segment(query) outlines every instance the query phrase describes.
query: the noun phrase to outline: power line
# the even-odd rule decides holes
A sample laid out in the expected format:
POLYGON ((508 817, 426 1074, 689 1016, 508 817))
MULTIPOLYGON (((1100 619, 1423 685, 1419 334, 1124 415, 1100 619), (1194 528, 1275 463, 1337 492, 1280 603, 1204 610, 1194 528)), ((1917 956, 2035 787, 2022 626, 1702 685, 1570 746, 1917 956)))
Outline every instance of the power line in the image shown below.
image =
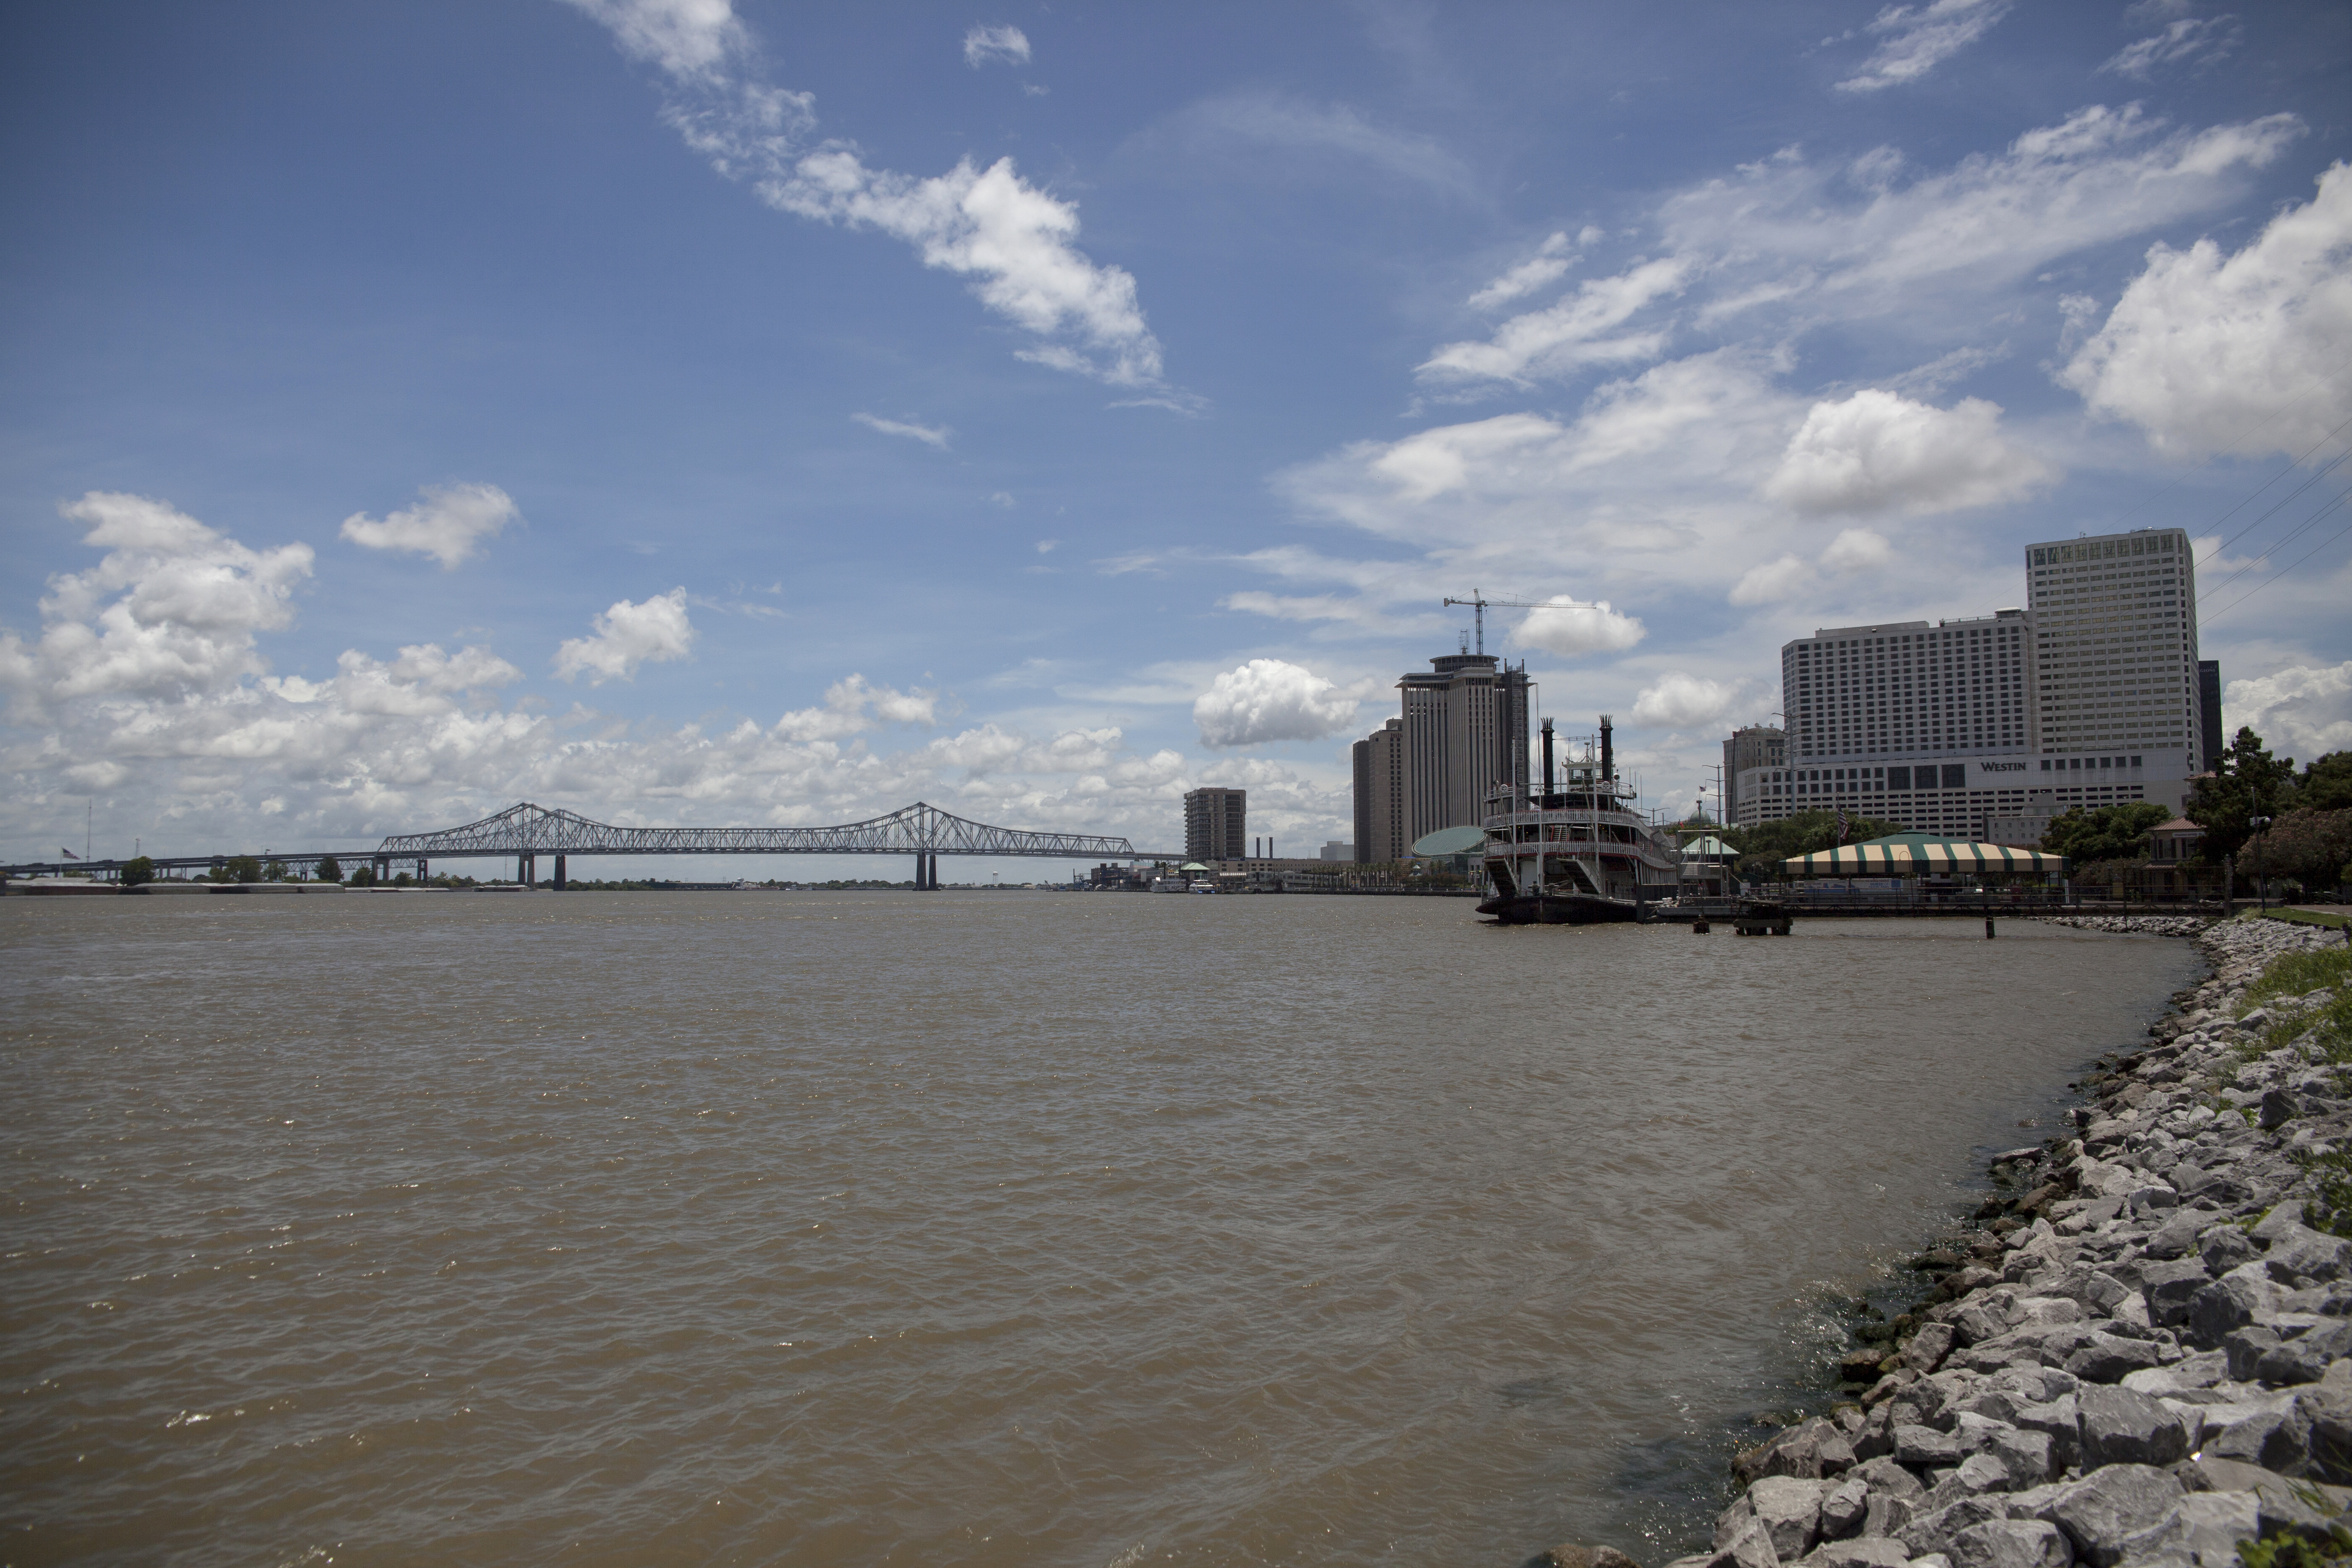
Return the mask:
MULTIPOLYGON (((2200 617, 2208 625, 2254 596, 2348 533, 2352 533, 2352 524, 2347 524, 2269 579, 2215 613, 2211 616, 2200 617)), ((2348 498, 2352 498, 2352 490, 2342 493, 2314 515, 2312 522, 2340 505, 2348 498)))
POLYGON ((2309 517, 2275 541, 2260 554, 2249 561, 2231 575, 2200 593, 2200 598, 2215 595, 2248 573, 2267 563, 2269 557, 2310 527, 2344 499, 2345 492, 2339 492, 2337 496, 2319 508, 2309 517))
MULTIPOLYGON (((2207 558, 2207 563, 2218 558, 2230 545, 2241 540, 2308 489, 2346 460, 2347 457, 2352 457, 2352 451, 2348 451, 2313 472, 2312 476, 2292 492, 2276 502, 2258 518, 2227 540, 2221 542, 2207 558)), ((2265 481, 2263 489, 2285 472, 2291 472, 2318 448, 2315 443, 2314 447, 2307 451, 2279 476, 2273 476, 2273 480, 2265 481)), ((2231 509, 2232 513, 2252 500, 2254 497, 2249 496, 2246 500, 2240 502, 2238 507, 2231 509)), ((2334 439, 2335 431, 2322 440, 2334 439)), ((2231 514, 2225 513, 2222 520, 2217 520, 2216 526, 2231 514)), ((2352 425, 2352 420, 2347 420, 2347 425, 2352 425)), ((2338 431, 2345 427, 2339 425, 2338 431)), ((2261 493, 2259 488, 2255 494, 2261 493)))

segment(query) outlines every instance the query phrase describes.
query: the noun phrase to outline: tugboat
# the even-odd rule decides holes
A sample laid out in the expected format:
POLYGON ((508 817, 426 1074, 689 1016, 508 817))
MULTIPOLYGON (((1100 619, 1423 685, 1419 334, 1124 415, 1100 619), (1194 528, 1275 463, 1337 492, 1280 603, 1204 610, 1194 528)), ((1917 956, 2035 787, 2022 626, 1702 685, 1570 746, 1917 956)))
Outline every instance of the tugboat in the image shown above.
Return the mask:
POLYGON ((1553 723, 1547 718, 1541 729, 1543 793, 1534 800, 1503 798, 1503 811, 1485 818, 1484 868, 1496 891, 1476 909, 1501 924, 1580 924, 1648 920, 1650 904, 1674 896, 1679 882, 1680 853, 1669 837, 1645 821, 1632 805, 1633 793, 1614 773, 1612 718, 1601 716, 1597 757, 1588 743, 1584 756, 1555 773, 1553 723))

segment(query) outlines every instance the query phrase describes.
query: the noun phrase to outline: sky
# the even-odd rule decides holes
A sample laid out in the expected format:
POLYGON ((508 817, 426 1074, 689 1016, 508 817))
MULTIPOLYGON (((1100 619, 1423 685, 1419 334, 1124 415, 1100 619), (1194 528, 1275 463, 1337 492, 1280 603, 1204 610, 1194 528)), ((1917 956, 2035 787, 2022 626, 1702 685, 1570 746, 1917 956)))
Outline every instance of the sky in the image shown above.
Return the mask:
POLYGON ((2222 662, 2228 718, 2301 758, 2352 746, 2352 16, 2342 5, 1872 4, 792 6, 756 0, 488 0, 185 5, 86 1, 0 15, 0 512, 8 569, 0 577, 0 858, 120 853, 347 847, 479 817, 520 799, 632 826, 825 825, 926 801, 981 821, 1181 846, 1181 795, 1203 783, 1246 787, 1251 829, 1290 855, 1350 836, 1349 743, 1397 710, 1397 677, 1459 647, 1471 593, 1551 606, 1489 611, 1486 648, 1527 666, 1565 733, 1606 713, 1651 806, 1689 810, 1735 724, 1774 721, 1779 646, 1826 625, 1979 615, 2024 602, 2023 544, 2118 528, 2182 526, 2199 540, 2203 653, 2222 662))

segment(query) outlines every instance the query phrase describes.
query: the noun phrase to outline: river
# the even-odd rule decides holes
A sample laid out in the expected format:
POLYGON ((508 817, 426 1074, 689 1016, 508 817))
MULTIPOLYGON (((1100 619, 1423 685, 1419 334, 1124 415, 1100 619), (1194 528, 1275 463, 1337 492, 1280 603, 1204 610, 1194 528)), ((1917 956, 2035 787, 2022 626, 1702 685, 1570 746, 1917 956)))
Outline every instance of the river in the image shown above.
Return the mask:
POLYGON ((1806 921, 1785 941, 1664 928, 1493 928, 1454 899, 747 892, 33 900, 0 902, 0 1090, 6 1103, 0 1507, 9 1563, 1259 1564, 1356 1562, 1511 1565, 1559 1540, 1610 1541, 1654 1565, 1705 1531, 1731 1431, 1802 1379, 1836 1337, 1828 1301, 1864 1288, 1964 1198, 1987 1151, 2041 1140, 2081 1064, 2132 1039, 2197 967, 2189 944, 2010 922, 1806 921))

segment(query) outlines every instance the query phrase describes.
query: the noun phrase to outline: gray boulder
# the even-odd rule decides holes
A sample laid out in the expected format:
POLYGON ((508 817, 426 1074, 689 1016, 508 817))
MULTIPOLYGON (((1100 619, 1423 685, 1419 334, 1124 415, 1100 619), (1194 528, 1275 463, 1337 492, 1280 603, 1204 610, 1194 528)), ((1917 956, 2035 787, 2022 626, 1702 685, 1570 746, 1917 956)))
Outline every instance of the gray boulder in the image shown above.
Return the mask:
POLYGON ((2305 1456, 2299 1472, 2335 1485, 2352 1485, 2352 1363, 2338 1361, 2316 1386, 2297 1395, 2293 1404, 2305 1456))
POLYGON ((1755 1518, 1764 1526, 1779 1559, 1791 1560, 1802 1555, 1811 1548, 1819 1532, 1822 1499, 1825 1489, 1823 1482, 1786 1477, 1766 1477, 1753 1483, 1747 1496, 1755 1518))
POLYGON ((2150 1568, 2226 1568, 2238 1561, 2238 1543, 2256 1536, 2262 1525, 2252 1495, 2241 1492, 2202 1492, 2188 1495, 2156 1526, 2131 1538, 2129 1562, 2150 1568))
POLYGON ((1956 1464, 1960 1458, 1958 1441, 1950 1435, 1923 1425, 1901 1425, 1894 1428, 1894 1456, 1901 1464, 1921 1466, 1948 1466, 1956 1464))
POLYGON ((2046 1433, 2012 1428, 1996 1436, 1987 1453, 2003 1467, 2010 1490, 2020 1491, 2045 1483, 2057 1471, 2052 1458, 2052 1440, 2046 1433))
POLYGON ((1916 1520, 1903 1529, 1897 1537, 1915 1558, 1935 1552, 1948 1553, 1954 1537, 1977 1525, 2008 1517, 2007 1499, 1998 1494, 1967 1497, 1916 1520))
POLYGON ((2075 1396, 2081 1417, 2081 1461, 2085 1469, 2099 1466, 2168 1466, 2185 1457, 2189 1436, 2179 1417, 2155 1399, 2120 1387, 2086 1386, 2075 1396))
POLYGON ((2214 1226, 2202 1233, 2199 1239, 2200 1257, 2209 1273, 2216 1277, 2261 1256, 2259 1247, 2245 1232, 2234 1225, 2214 1226))
POLYGON ((2196 1291, 2207 1286, 2211 1277, 2203 1262, 2192 1259, 2145 1264, 2140 1270, 2140 1283, 2152 1322, 2159 1326, 2175 1326, 2187 1321, 2190 1301, 2196 1291))
POLYGON ((1739 1479, 1748 1483, 1766 1477, 1779 1476, 1814 1480, 1851 1467, 1857 1458, 1842 1427, 1823 1417, 1814 1416, 1780 1433, 1762 1445, 1736 1458, 1733 1468, 1739 1479))
POLYGON ((1953 1568, 2070 1568, 2074 1557, 2068 1538, 2056 1527, 2042 1520, 2004 1520, 1974 1525, 1952 1537, 1946 1552, 1953 1568))
POLYGON ((2034 1510, 2035 1515, 2064 1531, 2077 1557, 2097 1568, 2110 1568, 2125 1557, 2133 1538, 2159 1526, 2185 1495, 2179 1480, 2167 1471, 2138 1464, 2116 1464, 2094 1471, 2077 1482, 2055 1489, 2034 1510))
POLYGON ((1724 1543, 1706 1560, 1708 1568, 1780 1568, 1780 1560, 1768 1531, 1762 1522, 1751 1513, 1724 1543))
POLYGON ((1866 1516, 1871 1489, 1866 1481, 1851 1472, 1825 1492, 1821 1501, 1819 1516, 1819 1534, 1822 1539, 1833 1541, 1853 1535, 1862 1525, 1866 1516))
POLYGON ((1826 1543, 1801 1561, 1811 1568, 1905 1568, 1909 1555, 1898 1542, 1890 1539, 1866 1537, 1826 1543))
POLYGON ((2018 1407, 2011 1423, 2021 1430, 2041 1433, 2049 1438, 2051 1446, 2051 1464, 2053 1470, 2063 1470, 2078 1465, 2082 1456, 2079 1395, 2069 1394, 2042 1403, 2030 1403, 2018 1407))
POLYGON ((2151 1341, 2119 1337, 2109 1333, 2096 1333, 2090 1342, 2066 1359, 2063 1369, 2090 1384, 2118 1384, 2129 1373, 2158 1365, 2158 1346, 2151 1341))
POLYGON ((2255 1411, 2205 1436, 2200 1452, 2209 1458, 2238 1461, 2290 1475, 2303 1475, 2308 1465, 2309 1426, 2290 1403, 2277 1407, 2255 1411))
POLYGON ((2232 1331, 2276 1310, 2280 1288, 2268 1278, 2262 1262, 2252 1262, 2237 1267, 2197 1290, 2190 1300, 2186 1325, 2187 1336, 2202 1349, 2219 1347, 2232 1331))
POLYGON ((2273 1130, 2294 1117, 2300 1110, 2300 1099, 2290 1091, 2280 1088, 2273 1088, 2263 1092, 2258 1114, 2259 1125, 2266 1131, 2273 1130))
POLYGON ((1948 1323, 1930 1322, 1920 1329, 1902 1353, 1903 1363, 1924 1375, 1934 1372, 1956 1343, 1956 1330, 1948 1323))
POLYGON ((2352 1253, 2352 1243, 2297 1224, 2282 1227, 2263 1261, 2272 1279, 2293 1289, 2345 1277, 2347 1255, 2352 1253))

